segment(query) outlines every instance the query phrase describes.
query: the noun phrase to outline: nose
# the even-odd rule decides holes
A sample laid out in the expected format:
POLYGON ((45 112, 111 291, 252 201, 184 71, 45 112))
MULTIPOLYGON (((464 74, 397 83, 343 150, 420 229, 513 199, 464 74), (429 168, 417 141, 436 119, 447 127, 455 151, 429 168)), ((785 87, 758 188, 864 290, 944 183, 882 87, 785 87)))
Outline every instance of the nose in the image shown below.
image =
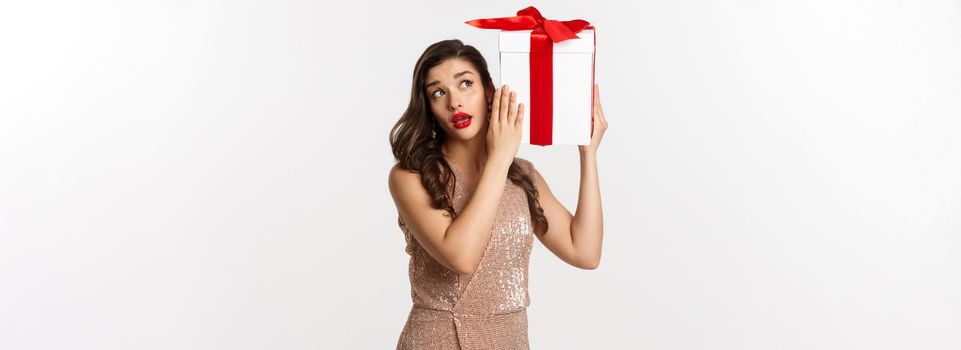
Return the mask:
POLYGON ((460 109, 463 105, 462 101, 462 97, 459 92, 453 91, 449 93, 450 98, 449 103, 449 107, 451 111, 454 111, 460 109))

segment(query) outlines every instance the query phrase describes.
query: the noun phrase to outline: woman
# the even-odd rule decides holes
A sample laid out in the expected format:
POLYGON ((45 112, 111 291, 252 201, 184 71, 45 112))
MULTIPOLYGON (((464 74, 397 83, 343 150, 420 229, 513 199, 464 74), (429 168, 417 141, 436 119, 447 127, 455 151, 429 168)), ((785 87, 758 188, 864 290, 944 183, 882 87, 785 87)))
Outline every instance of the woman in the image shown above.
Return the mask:
POLYGON ((599 264, 603 229, 596 161, 597 148, 607 127, 594 86, 594 129, 590 145, 580 146, 581 174, 580 194, 576 214, 572 215, 552 194, 545 181, 529 161, 516 157, 521 138, 525 106, 516 102, 516 95, 507 85, 495 89, 485 60, 476 49, 457 40, 444 40, 429 46, 415 65, 410 103, 406 111, 391 131, 390 141, 397 164, 389 171, 389 188, 399 214, 398 223, 406 238, 413 306, 397 345, 397 349, 527 349, 528 264, 534 235, 556 256, 575 267, 592 270, 599 264))

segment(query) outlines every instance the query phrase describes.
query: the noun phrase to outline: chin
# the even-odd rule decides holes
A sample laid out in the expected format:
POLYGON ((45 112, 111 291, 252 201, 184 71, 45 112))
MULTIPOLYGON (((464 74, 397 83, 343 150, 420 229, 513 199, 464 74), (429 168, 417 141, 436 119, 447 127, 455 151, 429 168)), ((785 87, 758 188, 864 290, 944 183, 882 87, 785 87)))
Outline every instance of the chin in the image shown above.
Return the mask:
POLYGON ((475 137, 480 134, 476 131, 466 130, 455 130, 447 134, 449 139, 457 140, 461 141, 465 141, 475 137))

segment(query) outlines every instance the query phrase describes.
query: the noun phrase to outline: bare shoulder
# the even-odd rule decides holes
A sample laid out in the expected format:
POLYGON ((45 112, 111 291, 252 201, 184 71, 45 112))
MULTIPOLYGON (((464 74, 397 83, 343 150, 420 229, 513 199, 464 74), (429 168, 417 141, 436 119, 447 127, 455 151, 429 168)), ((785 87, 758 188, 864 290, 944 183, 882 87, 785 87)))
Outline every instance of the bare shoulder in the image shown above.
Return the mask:
POLYGON ((398 162, 392 166, 389 172, 388 184, 391 194, 396 197, 407 193, 414 188, 420 187, 420 175, 418 172, 403 168, 398 162))
POLYGON ((389 177, 392 179, 396 177, 413 176, 411 175, 418 176, 420 175, 416 172, 408 169, 404 169, 399 163, 395 163, 389 170, 389 177))

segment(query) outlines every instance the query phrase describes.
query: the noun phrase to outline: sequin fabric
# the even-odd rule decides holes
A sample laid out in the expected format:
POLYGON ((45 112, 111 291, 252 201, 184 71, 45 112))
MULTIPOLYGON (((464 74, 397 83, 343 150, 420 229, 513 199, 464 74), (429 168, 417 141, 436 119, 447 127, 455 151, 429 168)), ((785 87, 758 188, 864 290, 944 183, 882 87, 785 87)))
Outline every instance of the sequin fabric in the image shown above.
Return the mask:
MULTIPOLYGON (((406 251, 410 255, 409 272, 413 304, 396 349, 529 349, 526 307, 529 306, 528 281, 529 259, 533 244, 533 232, 526 194, 522 188, 507 180, 506 186, 494 220, 491 237, 475 271, 464 275, 451 271, 437 261, 419 244, 400 217, 398 223, 406 239, 406 251)), ((459 214, 469 200, 476 186, 475 179, 468 179, 452 164, 456 181, 452 193, 454 211, 459 214)), ((528 175, 535 171, 530 162, 521 158, 514 159, 528 175)))

